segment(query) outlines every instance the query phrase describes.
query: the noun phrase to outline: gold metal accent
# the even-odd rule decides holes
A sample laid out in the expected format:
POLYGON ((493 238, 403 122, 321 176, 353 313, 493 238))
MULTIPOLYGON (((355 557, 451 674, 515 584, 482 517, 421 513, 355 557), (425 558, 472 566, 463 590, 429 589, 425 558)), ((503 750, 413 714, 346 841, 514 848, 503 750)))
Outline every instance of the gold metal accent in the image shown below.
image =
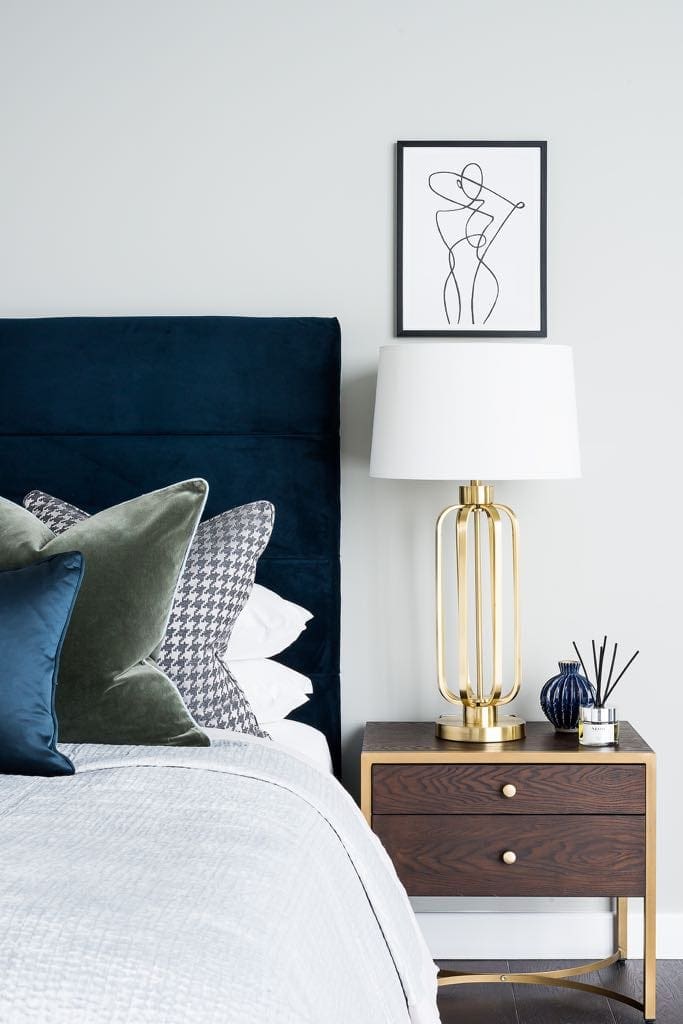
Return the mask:
POLYGON ((611 956, 603 960, 562 970, 524 974, 470 974, 466 972, 440 972, 438 986, 473 983, 503 983, 551 985, 581 990, 625 1003, 643 1012, 645 1021, 655 1021, 656 1014, 656 757, 651 751, 629 752, 615 748, 577 748, 573 750, 520 751, 511 749, 503 743, 497 749, 490 746, 485 750, 451 748, 447 751, 364 751, 361 755, 361 810, 368 824, 372 827, 372 772, 374 764, 517 764, 539 763, 562 764, 643 764, 646 776, 646 810, 645 817, 646 847, 644 909, 644 970, 642 1003, 611 989, 571 981, 573 977, 598 970, 627 958, 627 898, 618 898, 616 907, 617 949, 611 956))
POLYGON ((584 991, 624 1003, 643 1012, 644 1005, 631 997, 617 991, 600 986, 570 980, 576 977, 610 966, 622 958, 622 949, 618 949, 605 959, 565 969, 528 973, 510 973, 501 975, 493 973, 474 974, 454 971, 439 971, 438 987, 463 984, 500 983, 542 985, 560 987, 584 991))
POLYGON ((517 859, 517 854, 513 851, 505 851, 502 855, 502 859, 504 863, 508 865, 512 865, 516 863, 517 859))
POLYGON ((656 1016, 656 763, 653 756, 647 763, 646 772, 646 869, 644 907, 644 977, 643 992, 644 1016, 646 1021, 654 1021, 656 1016))
POLYGON ((417 750, 395 751, 367 751, 361 754, 361 763, 369 774, 372 764, 457 764, 461 763, 478 764, 517 764, 540 763, 565 764, 600 764, 605 763, 650 765, 654 756, 651 752, 627 752, 614 748, 577 748, 573 750, 541 751, 527 751, 511 749, 504 743, 497 747, 491 744, 482 750, 455 747, 441 751, 421 751, 417 750))
POLYGON ((622 952, 621 960, 626 960, 628 956, 628 898, 619 897, 616 901, 616 940, 618 949, 622 952))
POLYGON ((482 484, 476 481, 471 481, 470 484, 464 484, 460 486, 459 491, 460 502, 464 505, 484 505, 493 503, 493 489, 492 485, 482 484))
POLYGON ((451 741, 472 742, 505 742, 524 738, 525 732, 525 721, 514 715, 497 717, 494 706, 481 708, 470 708, 466 706, 464 710, 464 719, 454 716, 440 716, 436 723, 436 734, 439 738, 451 741), (490 717, 490 724, 478 724, 471 719, 478 711, 490 717))
POLYGON ((516 786, 513 784, 505 784, 502 788, 502 794, 507 798, 512 798, 516 796, 517 790, 516 786))
POLYGON ((498 719, 498 708, 512 701, 519 691, 521 680, 521 630, 519 608, 519 586, 518 527, 516 517, 510 508, 493 502, 493 487, 475 480, 460 487, 460 504, 445 508, 436 522, 436 609, 437 675, 440 692, 446 700, 463 708, 463 717, 441 716, 436 722, 436 735, 443 739, 464 742, 506 742, 522 738, 525 733, 523 720, 516 715, 498 719), (458 693, 449 686, 446 669, 444 562, 443 526, 455 514, 456 581, 458 617, 458 693), (513 632, 513 678, 508 690, 503 695, 502 620, 502 517, 510 522, 512 546, 513 632), (474 606, 474 660, 475 684, 471 678, 470 643, 469 558, 469 522, 473 523, 474 606), (487 528, 490 608, 489 622, 485 624, 482 526, 487 528), (485 627, 490 637, 490 675, 487 681, 485 667, 485 627))

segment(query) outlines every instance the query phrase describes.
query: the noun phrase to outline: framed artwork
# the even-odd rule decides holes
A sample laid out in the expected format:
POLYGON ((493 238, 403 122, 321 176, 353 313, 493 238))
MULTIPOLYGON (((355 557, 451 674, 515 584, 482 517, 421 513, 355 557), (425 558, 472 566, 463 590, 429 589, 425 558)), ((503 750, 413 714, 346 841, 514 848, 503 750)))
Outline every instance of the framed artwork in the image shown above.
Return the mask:
POLYGON ((429 142, 403 141, 397 143, 397 335, 402 336, 495 337, 546 337, 546 142, 429 142))

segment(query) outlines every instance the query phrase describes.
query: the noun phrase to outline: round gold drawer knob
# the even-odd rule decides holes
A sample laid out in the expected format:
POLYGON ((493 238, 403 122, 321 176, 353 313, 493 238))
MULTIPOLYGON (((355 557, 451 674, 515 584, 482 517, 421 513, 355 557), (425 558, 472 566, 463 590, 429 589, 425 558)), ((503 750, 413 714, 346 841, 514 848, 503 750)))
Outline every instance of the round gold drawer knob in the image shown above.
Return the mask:
POLYGON ((505 864, 510 865, 516 863, 517 857, 516 853, 512 851, 505 851, 502 856, 502 859, 505 864))
POLYGON ((502 788, 502 792, 505 798, 513 798, 517 792, 517 787, 513 784, 505 784, 502 788))

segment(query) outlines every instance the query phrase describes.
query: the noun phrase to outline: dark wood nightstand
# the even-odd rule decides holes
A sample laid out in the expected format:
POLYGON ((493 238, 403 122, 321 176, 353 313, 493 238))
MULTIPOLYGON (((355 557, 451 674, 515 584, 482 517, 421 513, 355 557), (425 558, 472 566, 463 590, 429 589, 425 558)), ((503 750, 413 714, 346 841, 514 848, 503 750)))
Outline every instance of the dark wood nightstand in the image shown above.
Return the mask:
POLYGON ((618 748, 579 748, 576 735, 556 734, 548 723, 528 723, 525 740, 488 744, 458 743, 436 739, 433 723, 379 723, 366 725, 361 761, 361 800, 364 816, 385 846, 410 896, 491 896, 616 897, 616 952, 605 960, 571 969, 540 974, 478 975, 442 972, 440 986, 484 981, 554 985, 579 988, 617 999, 641 1010, 647 1022, 655 1019, 656 952, 655 857, 655 754, 628 723, 622 723, 618 748), (644 987, 642 1003, 616 992, 576 981, 575 977, 627 957, 627 897, 644 898, 644 987))

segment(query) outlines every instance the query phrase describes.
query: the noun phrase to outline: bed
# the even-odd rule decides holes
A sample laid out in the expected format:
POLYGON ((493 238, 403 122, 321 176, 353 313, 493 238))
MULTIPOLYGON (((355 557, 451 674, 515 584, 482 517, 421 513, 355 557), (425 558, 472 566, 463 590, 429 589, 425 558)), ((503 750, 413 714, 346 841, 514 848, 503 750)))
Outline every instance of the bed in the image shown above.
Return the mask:
POLYGON ((437 1022, 435 969, 391 864, 354 805, 326 768, 340 772, 339 674, 339 328, 336 320, 317 318, 80 318, 0 321, 0 475, 3 496, 17 502, 33 487, 63 495, 89 513, 182 478, 201 476, 211 482, 206 517, 242 503, 268 497, 278 509, 273 537, 259 564, 258 581, 314 612, 310 627, 281 659, 313 680, 312 698, 269 740, 229 734, 212 736, 210 748, 67 745, 77 773, 69 778, 0 777, 0 857, 0 1020, 12 1024, 35 1021, 180 1022, 408 1022, 437 1022))
MULTIPOLYGON (((303 723, 288 717, 279 721, 267 723, 264 727, 267 731, 272 741, 282 747, 290 753, 314 765, 323 771, 332 772, 333 768, 331 753, 329 745, 325 736, 321 731, 303 723)), ((205 730, 211 741, 212 745, 223 742, 226 737, 225 730, 207 728, 205 730)))

